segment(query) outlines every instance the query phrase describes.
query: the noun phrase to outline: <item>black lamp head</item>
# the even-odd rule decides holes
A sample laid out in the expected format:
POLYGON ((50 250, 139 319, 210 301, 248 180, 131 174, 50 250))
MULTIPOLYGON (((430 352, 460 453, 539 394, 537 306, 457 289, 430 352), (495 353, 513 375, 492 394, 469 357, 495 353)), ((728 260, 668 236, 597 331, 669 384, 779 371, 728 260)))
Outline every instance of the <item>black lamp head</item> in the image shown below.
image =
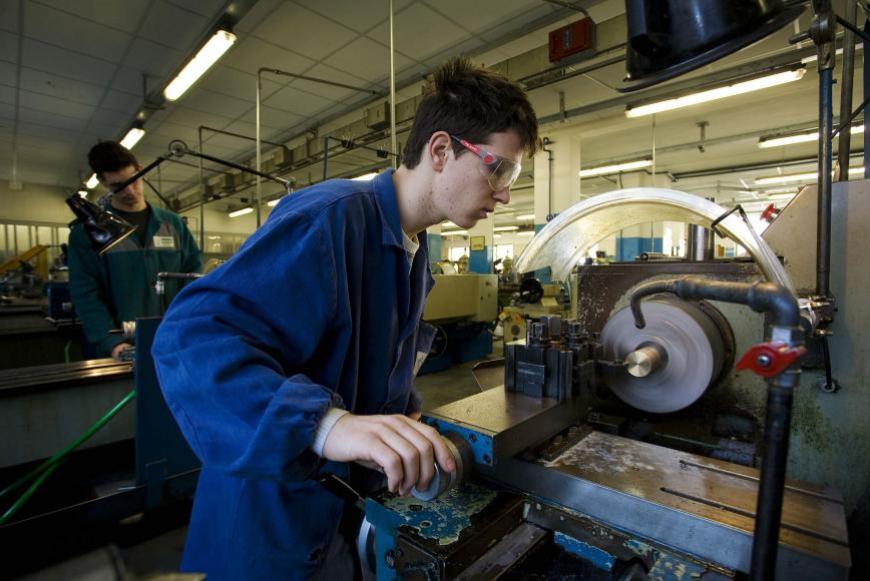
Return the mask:
POLYGON ((135 231, 137 227, 88 201, 77 194, 74 194, 67 198, 66 202, 76 216, 78 222, 82 223, 85 230, 98 254, 102 255, 135 231))
POLYGON ((770 34, 796 19, 804 9, 803 5, 785 7, 783 0, 626 0, 628 39, 626 54, 627 64, 627 75, 624 85, 618 88, 621 93, 645 88, 689 72, 746 47, 770 34))

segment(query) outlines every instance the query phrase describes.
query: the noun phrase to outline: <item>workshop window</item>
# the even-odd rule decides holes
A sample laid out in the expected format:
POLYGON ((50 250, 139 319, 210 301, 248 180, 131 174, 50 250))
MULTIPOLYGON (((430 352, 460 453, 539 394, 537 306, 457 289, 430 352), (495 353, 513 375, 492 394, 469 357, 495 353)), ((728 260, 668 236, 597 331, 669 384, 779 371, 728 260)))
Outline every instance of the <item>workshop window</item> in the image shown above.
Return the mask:
POLYGON ((513 244, 504 244, 500 245, 496 245, 495 250, 495 255, 494 259, 498 260, 506 258, 513 258, 514 252, 513 244))
POLYGON ((469 256, 469 248, 466 246, 457 246, 455 247, 451 247, 448 252, 448 257, 451 262, 455 262, 459 261, 462 256, 469 256))

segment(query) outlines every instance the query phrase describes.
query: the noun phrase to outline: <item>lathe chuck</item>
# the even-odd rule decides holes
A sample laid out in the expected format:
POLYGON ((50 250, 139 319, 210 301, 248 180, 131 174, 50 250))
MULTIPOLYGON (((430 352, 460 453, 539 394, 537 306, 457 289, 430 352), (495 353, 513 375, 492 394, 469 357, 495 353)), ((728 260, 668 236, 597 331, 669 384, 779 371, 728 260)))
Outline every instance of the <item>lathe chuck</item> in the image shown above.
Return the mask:
POLYGON ((601 332, 601 341, 604 347, 604 357, 611 361, 624 361, 626 366, 607 375, 606 381, 611 390, 628 405, 652 413, 667 413, 677 411, 694 403, 720 375, 727 358, 727 339, 722 335, 730 335, 730 330, 722 329, 725 319, 708 304, 704 310, 696 303, 666 299, 643 302, 642 308, 647 323, 644 329, 638 329, 629 308, 622 309, 609 319, 601 332))

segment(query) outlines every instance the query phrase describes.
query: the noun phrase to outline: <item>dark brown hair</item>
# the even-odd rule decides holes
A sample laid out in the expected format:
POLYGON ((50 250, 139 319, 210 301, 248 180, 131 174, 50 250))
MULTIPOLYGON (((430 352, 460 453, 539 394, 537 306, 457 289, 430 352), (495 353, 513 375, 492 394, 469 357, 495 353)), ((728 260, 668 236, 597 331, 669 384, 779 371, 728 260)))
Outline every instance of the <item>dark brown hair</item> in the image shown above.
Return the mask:
MULTIPOLYGON (((513 130, 517 133, 522 147, 529 156, 534 155, 538 147, 538 129, 536 115, 523 89, 502 75, 474 66, 467 58, 457 57, 449 60, 434 71, 425 95, 417 111, 404 149, 402 163, 411 170, 419 164, 423 150, 434 132, 443 131, 460 136, 473 143, 485 143, 491 134, 513 130)), ((466 151, 462 146, 452 142, 454 153, 457 157, 466 151)))
POLYGON ((115 172, 129 166, 139 167, 138 161, 131 151, 118 143, 111 141, 102 141, 93 146, 88 154, 88 161, 91 168, 97 175, 98 179, 102 179, 105 172, 115 172))

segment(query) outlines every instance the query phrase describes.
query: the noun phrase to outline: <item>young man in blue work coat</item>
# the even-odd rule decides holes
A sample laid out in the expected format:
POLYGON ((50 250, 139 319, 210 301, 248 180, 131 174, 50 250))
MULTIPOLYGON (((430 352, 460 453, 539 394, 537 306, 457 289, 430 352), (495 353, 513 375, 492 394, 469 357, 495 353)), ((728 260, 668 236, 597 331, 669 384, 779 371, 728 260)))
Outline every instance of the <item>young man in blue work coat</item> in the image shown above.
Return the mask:
MULTIPOLYGON (((119 358, 122 351, 131 345, 122 335, 109 332, 121 328, 123 322, 134 321, 137 317, 158 316, 164 311, 161 301, 171 301, 179 287, 178 281, 167 281, 163 298, 155 294, 157 272, 200 272, 201 256, 195 241, 181 218, 176 213, 149 205, 143 196, 143 185, 141 177, 110 197, 108 210, 136 226, 136 231, 100 256, 94 248, 82 225, 74 225, 69 235, 68 260, 71 298, 88 341, 95 346, 97 356, 119 358)), ((104 141, 95 145, 88 153, 89 164, 103 186, 112 191, 142 169, 135 157, 128 149, 116 142, 104 141)))
POLYGON ((501 76, 474 67, 464 59, 455 59, 440 67, 419 108, 398 170, 382 173, 370 182, 331 180, 287 196, 232 259, 182 291, 163 320, 152 349, 165 398, 189 442, 203 463, 182 566, 183 570, 207 572, 209 579, 349 578, 354 577, 353 538, 362 516, 351 504, 327 492, 317 481, 327 471, 343 477, 364 494, 382 485, 384 475, 390 490, 405 495, 416 485, 424 489, 433 475, 435 460, 448 471, 454 468, 449 452, 436 431, 418 421, 422 402, 411 386, 416 363, 429 351, 433 333, 421 325, 421 313, 433 280, 429 272, 425 228, 447 219, 467 229, 509 200, 509 188, 518 175, 522 156, 535 152, 538 140, 535 113, 521 89, 501 76))

